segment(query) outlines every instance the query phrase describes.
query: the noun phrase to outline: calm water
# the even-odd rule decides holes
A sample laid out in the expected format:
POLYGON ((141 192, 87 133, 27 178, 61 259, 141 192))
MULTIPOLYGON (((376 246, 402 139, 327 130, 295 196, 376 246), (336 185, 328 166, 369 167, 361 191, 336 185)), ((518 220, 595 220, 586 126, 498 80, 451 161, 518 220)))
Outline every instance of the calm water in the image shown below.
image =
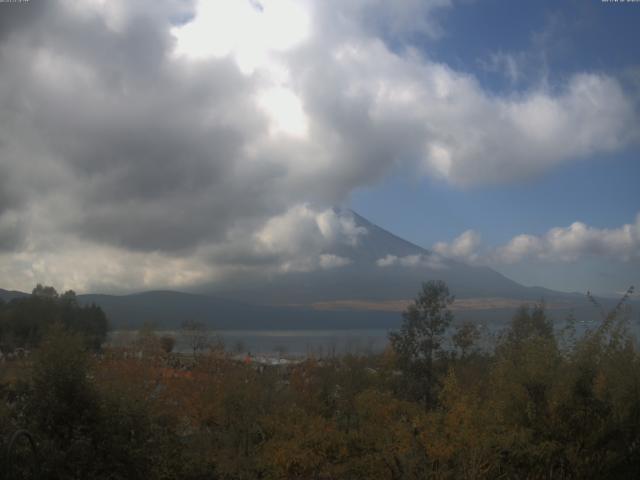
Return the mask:
MULTIPOLYGON (((222 341, 229 352, 261 354, 277 353, 294 356, 303 356, 311 354, 321 356, 334 354, 355 353, 373 353, 383 351, 387 343, 388 329, 363 329, 361 330, 228 330, 212 332, 209 336, 211 342, 222 341)), ((109 336, 109 342, 113 345, 123 345, 134 340, 137 334, 132 331, 112 331, 109 336)), ((175 352, 189 352, 190 348, 187 340, 180 331, 156 331, 157 335, 168 335, 176 338, 175 352)))
MULTIPOLYGON (((209 343, 222 342, 226 350, 233 353, 243 354, 249 352, 253 354, 276 354, 290 356, 305 356, 309 355, 322 356, 351 353, 358 354, 378 353, 383 351, 388 343, 388 329, 356 329, 352 330, 224 330, 207 333, 209 343)), ((481 338, 478 345, 482 348, 491 349, 504 325, 489 325, 480 326, 481 338)), ((173 336, 177 340, 173 351, 187 353, 191 351, 188 340, 179 330, 155 331, 158 336, 164 335, 173 336)), ((122 346, 135 340, 137 333, 133 331, 114 331, 109 334, 108 344, 122 346)), ((640 338, 640 323, 637 319, 629 324, 629 329, 636 339, 640 338)), ((593 328, 595 323, 586 324, 576 323, 576 332, 579 337, 586 327, 593 328)), ((561 340, 561 330, 565 323, 557 323, 556 328, 557 339, 561 340)), ((442 345, 446 348, 451 348, 449 337, 442 345)))

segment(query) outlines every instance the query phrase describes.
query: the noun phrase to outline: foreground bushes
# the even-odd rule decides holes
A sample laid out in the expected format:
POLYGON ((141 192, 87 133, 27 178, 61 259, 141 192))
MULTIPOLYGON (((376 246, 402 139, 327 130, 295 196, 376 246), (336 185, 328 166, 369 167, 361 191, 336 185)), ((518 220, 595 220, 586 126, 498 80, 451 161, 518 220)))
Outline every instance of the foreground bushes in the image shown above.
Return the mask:
POLYGON ((36 437, 45 478, 148 479, 313 479, 408 479, 551 478, 555 479, 634 478, 640 475, 640 358, 636 344, 624 328, 625 316, 615 314, 578 338, 554 335, 543 309, 520 310, 492 353, 468 349, 464 356, 445 352, 433 356, 432 379, 428 392, 436 399, 425 406, 424 394, 407 387, 406 375, 416 375, 415 366, 400 362, 392 349, 379 356, 310 359, 287 370, 258 368, 231 360, 222 350, 191 359, 186 367, 168 368, 176 362, 149 335, 130 350, 107 351, 98 358, 88 352, 81 338, 57 326, 48 334, 28 375, 11 386, 4 385, 0 422, 3 433, 19 426, 28 427, 36 437))

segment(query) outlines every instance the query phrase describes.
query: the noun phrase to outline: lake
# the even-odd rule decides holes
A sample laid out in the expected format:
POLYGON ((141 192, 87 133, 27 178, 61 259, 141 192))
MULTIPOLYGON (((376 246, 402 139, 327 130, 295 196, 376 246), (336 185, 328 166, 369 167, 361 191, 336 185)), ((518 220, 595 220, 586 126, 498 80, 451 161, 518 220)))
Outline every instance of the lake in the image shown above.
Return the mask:
MULTIPOLYGON (((361 329, 357 330, 223 330, 209 333, 210 341, 215 342, 220 339, 228 351, 235 353, 269 354, 274 353, 290 356, 305 356, 310 355, 323 356, 335 354, 356 353, 374 353, 383 351, 387 344, 388 329, 361 329)), ((122 346, 134 340, 137 334, 135 331, 127 331, 120 330, 110 332, 108 343, 115 346, 122 346)), ((184 353, 190 352, 190 347, 187 340, 180 331, 155 331, 158 336, 167 335, 174 337, 177 341, 173 351, 184 353)))
MULTIPOLYGON (((337 329, 315 330, 297 329, 299 330, 221 330, 208 333, 210 343, 223 342, 225 349, 231 353, 274 354, 296 357, 313 355, 320 356, 340 355, 349 353, 357 354, 380 353, 387 347, 389 329, 337 329)), ((491 349, 505 324, 480 324, 481 338, 478 345, 482 348, 491 349)), ((187 353, 191 351, 188 341, 180 330, 155 331, 158 336, 167 335, 176 338, 174 352, 187 353)), ((108 343, 115 346, 123 346, 133 341, 136 337, 136 331, 115 330, 109 333, 108 343)), ((640 321, 636 320, 629 323, 629 329, 636 338, 640 338, 640 321)), ((576 329, 578 336, 587 328, 594 328, 597 324, 593 322, 585 323, 577 322, 576 329)), ((555 324, 557 339, 561 338, 561 330, 565 325, 563 321, 555 324)), ((444 348, 452 348, 450 335, 443 343, 444 348)))

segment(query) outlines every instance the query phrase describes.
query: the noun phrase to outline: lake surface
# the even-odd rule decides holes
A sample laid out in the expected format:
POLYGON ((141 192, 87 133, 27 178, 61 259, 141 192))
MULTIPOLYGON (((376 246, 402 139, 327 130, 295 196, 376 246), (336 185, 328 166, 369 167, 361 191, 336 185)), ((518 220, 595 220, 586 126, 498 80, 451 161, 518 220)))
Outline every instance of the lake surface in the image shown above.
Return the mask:
MULTIPOLYGON (((269 354, 276 353, 293 356, 303 356, 310 355, 323 356, 335 354, 356 353, 374 353, 383 351, 388 342, 388 329, 360 329, 358 330, 224 330, 209 333, 210 342, 223 341, 226 350, 235 353, 269 354)), ((166 335, 173 336, 176 340, 174 351, 184 353, 190 352, 189 340, 179 331, 156 331, 157 336, 166 335)), ((109 334, 108 344, 122 346, 135 340, 137 333, 133 331, 114 331, 109 334)))
MULTIPOLYGON (((382 352, 388 344, 389 329, 359 329, 311 330, 301 329, 299 330, 221 330, 207 333, 208 341, 212 344, 221 341, 228 352, 239 354, 275 354, 294 357, 309 356, 326 356, 348 354, 365 354, 382 352)), ((477 345, 484 349, 491 349, 500 333, 506 324, 480 325, 481 337, 477 345)), ((191 353, 189 341, 180 330, 167 330, 154 332, 159 336, 167 335, 176 339, 174 352, 191 353)), ((115 346, 123 346, 136 340, 137 332, 120 330, 109 332, 108 343, 115 346)), ((588 328, 594 328, 597 324, 593 322, 583 323, 578 321, 575 326, 578 338, 588 328)), ((640 338, 640 320, 636 319, 628 324, 629 329, 636 339, 640 338)), ((564 322, 555 323, 557 338, 561 341, 564 322)), ((450 335, 443 342, 443 348, 452 348, 450 335)))

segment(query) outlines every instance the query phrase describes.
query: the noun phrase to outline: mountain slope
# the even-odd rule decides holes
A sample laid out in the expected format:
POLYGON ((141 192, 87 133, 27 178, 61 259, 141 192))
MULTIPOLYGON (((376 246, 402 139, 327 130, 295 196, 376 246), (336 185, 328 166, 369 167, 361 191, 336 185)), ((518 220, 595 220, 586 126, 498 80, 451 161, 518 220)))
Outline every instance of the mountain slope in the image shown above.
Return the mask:
MULTIPOLYGON (((563 318, 572 310, 579 319, 594 318, 597 314, 583 295, 563 293, 537 287, 524 287, 488 267, 472 266, 440 257, 381 228, 353 212, 347 210, 337 212, 348 217, 367 231, 355 245, 342 244, 326 252, 350 259, 350 264, 339 268, 274 275, 268 278, 248 278, 202 289, 203 294, 157 291, 120 296, 93 294, 77 296, 82 304, 95 303, 104 309, 114 328, 136 328, 148 321, 161 328, 177 328, 184 320, 197 320, 219 329, 282 329, 395 328, 401 320, 400 312, 408 299, 414 297, 424 280, 445 280, 453 294, 461 301, 454 305, 457 318, 486 322, 508 320, 518 304, 544 299, 555 318, 563 318), (396 258, 394 262, 379 263, 384 258, 396 258)), ((6 301, 28 294, 0 289, 0 297, 6 301)), ((606 308, 613 306, 615 300, 602 300, 606 308)))
POLYGON ((18 291, 6 290, 0 288, 0 300, 7 302, 8 302, 16 298, 21 298, 29 295, 29 294, 22 292, 18 291))
POLYGON ((244 280, 240 283, 231 283, 210 288, 206 293, 214 293, 227 297, 265 304, 308 304, 336 300, 368 300, 375 301, 413 298, 423 281, 440 279, 446 281, 452 293, 461 298, 494 297, 535 301, 543 297, 557 299, 575 298, 575 294, 565 294, 538 287, 524 287, 488 267, 467 265, 453 260, 443 258, 428 250, 411 243, 385 230, 350 210, 339 210, 338 214, 353 219, 357 227, 365 228, 368 233, 360 236, 357 245, 341 244, 326 252, 349 259, 351 264, 342 267, 308 272, 291 272, 266 278, 244 280), (392 258, 394 264, 381 266, 385 259, 392 258))

